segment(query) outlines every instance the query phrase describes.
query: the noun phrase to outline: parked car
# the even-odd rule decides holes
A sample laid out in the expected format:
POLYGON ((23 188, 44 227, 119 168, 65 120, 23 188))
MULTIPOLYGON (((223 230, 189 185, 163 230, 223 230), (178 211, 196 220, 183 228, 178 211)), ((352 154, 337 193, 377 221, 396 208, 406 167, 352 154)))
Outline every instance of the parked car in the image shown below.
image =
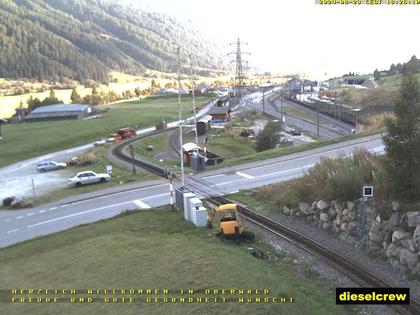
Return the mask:
POLYGON ((106 142, 116 142, 121 141, 122 138, 121 137, 119 134, 111 134, 111 136, 110 134, 106 140, 106 142))
POLYGON ((68 183, 70 186, 74 186, 78 187, 86 184, 99 183, 103 183, 111 180, 111 176, 108 174, 103 173, 99 173, 99 174, 92 171, 83 171, 85 172, 80 172, 75 175, 75 176, 68 179, 68 183))
POLYGON ((301 134, 301 132, 295 129, 291 128, 287 130, 286 131, 286 132, 294 136, 300 136, 301 134))
POLYGON ((132 137, 135 137, 137 134, 135 130, 133 128, 127 127, 128 128, 123 128, 118 130, 117 133, 122 137, 120 138, 124 139, 132 137))
POLYGON ((37 168, 38 171, 43 172, 54 170, 59 170, 63 169, 68 165, 65 163, 61 163, 53 161, 43 161, 45 162, 38 163, 36 168, 37 168))

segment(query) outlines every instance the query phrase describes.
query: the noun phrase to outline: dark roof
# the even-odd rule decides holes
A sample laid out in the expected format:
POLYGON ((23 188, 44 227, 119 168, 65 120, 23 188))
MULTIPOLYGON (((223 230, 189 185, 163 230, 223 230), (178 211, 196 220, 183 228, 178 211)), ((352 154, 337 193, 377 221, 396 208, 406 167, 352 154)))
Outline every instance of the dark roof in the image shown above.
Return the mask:
POLYGON ((213 107, 209 110, 208 114, 212 115, 213 114, 225 114, 229 112, 230 110, 230 108, 228 107, 213 107))
POLYGON ((39 107, 32 111, 31 114, 34 113, 34 114, 47 113, 68 112, 80 112, 86 110, 89 106, 90 105, 80 104, 54 104, 56 105, 51 105, 39 107))

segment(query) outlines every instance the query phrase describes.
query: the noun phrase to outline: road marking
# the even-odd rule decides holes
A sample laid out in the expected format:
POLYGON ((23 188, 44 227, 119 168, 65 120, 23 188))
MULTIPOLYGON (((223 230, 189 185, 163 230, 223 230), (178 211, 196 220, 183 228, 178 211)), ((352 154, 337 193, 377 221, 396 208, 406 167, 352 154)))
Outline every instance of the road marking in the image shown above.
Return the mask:
POLYGON ((116 193, 112 193, 108 195, 104 195, 95 197, 85 200, 78 201, 72 202, 66 205, 73 205, 83 203, 102 198, 107 198, 107 197, 119 195, 133 192, 138 191, 150 189, 159 187, 168 186, 170 185, 168 184, 157 184, 159 185, 154 185, 131 190, 118 192, 116 193))
POLYGON ((48 210, 40 210, 39 213, 43 213, 47 211, 48 210))
POLYGON ((23 217, 24 216, 20 216, 16 217, 16 219, 22 219, 23 217))
POLYGON ((27 214, 27 216, 31 216, 35 214, 34 212, 27 214))
POLYGON ((72 217, 77 216, 88 213, 113 207, 125 204, 128 204, 132 202, 133 201, 128 201, 126 202, 120 203, 102 207, 85 211, 76 213, 69 215, 53 219, 37 223, 27 226, 27 228, 30 228, 41 225, 57 221, 72 217))
POLYGON ((136 201, 132 201, 141 209, 147 209, 151 208, 151 207, 142 201, 140 200, 134 200, 136 201))
MULTIPOLYGON (((69 204, 65 204, 60 207, 62 208, 67 207, 69 204)), ((51 208, 50 210, 52 210, 51 208)))
POLYGON ((48 210, 53 210, 57 209, 57 207, 52 207, 48 210))
MULTIPOLYGON (((266 177, 268 177, 285 173, 293 172, 297 170, 301 170, 312 167, 315 164, 309 164, 307 165, 302 166, 295 168, 271 173, 262 175, 260 176, 254 177, 254 179, 258 179, 266 177)), ((249 180, 250 179, 241 179, 243 180, 230 181, 217 184, 213 185, 214 186, 221 186, 229 184, 237 183, 249 180)))
POLYGON ((245 173, 243 173, 239 171, 237 171, 236 174, 240 176, 248 179, 252 179, 255 178, 255 177, 245 173))
MULTIPOLYGON (((272 168, 272 166, 286 164, 295 161, 306 159, 311 157, 327 155, 327 153, 339 153, 343 151, 341 150, 348 149, 353 149, 352 151, 358 147, 369 142, 377 141, 379 139, 371 139, 359 143, 351 144, 331 149, 317 153, 312 153, 314 154, 307 155, 300 157, 294 158, 290 158, 284 161, 279 162, 275 163, 252 167, 252 170, 268 167, 272 168)), ((322 147, 313 149, 311 150, 316 150, 322 148, 322 147)))
POLYGON ((204 180, 205 179, 213 178, 216 177, 225 176, 225 174, 220 174, 216 175, 213 175, 200 178, 204 180))
POLYGON ((7 234, 19 231, 19 229, 13 229, 15 230, 10 230, 6 232, 7 234))

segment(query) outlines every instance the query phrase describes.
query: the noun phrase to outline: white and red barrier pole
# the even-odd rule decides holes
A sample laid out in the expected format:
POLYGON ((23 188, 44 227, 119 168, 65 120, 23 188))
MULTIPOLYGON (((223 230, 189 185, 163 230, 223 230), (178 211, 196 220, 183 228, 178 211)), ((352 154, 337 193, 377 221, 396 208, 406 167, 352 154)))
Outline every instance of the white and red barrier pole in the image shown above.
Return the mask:
POLYGON ((172 180, 173 178, 172 174, 172 170, 169 170, 168 176, 170 185, 170 202, 172 211, 174 211, 174 193, 172 180))

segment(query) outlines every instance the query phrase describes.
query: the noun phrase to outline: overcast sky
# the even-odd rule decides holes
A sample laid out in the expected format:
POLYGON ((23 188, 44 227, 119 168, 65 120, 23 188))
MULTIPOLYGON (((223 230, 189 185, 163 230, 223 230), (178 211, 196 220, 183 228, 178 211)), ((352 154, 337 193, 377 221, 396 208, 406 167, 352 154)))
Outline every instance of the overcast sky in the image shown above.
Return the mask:
MULTIPOLYGON (((198 29, 208 38, 219 43, 229 52, 229 44, 239 37, 249 45, 244 48, 252 54, 249 58, 251 66, 260 71, 268 71, 284 73, 305 72, 311 77, 322 79, 325 71, 329 77, 349 72, 370 73, 376 68, 388 69, 391 63, 405 62, 414 54, 420 57, 420 41, 418 37, 418 21, 420 17, 420 5, 395 6, 385 5, 376 6, 362 5, 358 6, 352 5, 317 5, 314 0, 172 0, 141 0, 152 10, 171 15, 182 21, 190 21, 192 26, 198 29)), ((230 50, 234 50, 233 45, 230 50)))

